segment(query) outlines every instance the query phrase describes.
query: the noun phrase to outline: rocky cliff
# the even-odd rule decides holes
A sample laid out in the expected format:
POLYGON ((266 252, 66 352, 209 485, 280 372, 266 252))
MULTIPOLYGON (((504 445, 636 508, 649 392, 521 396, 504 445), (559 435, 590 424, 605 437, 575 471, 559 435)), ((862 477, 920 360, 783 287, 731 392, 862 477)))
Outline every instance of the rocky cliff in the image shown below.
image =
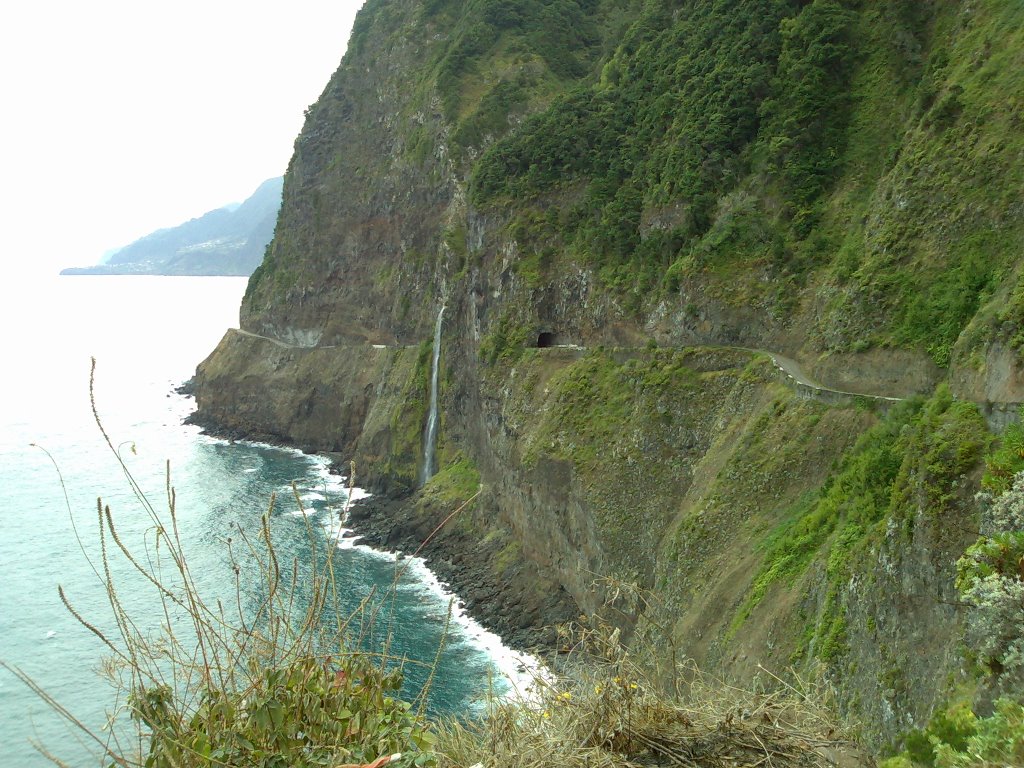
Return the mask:
MULTIPOLYGON (((275 438, 354 459, 361 481, 392 500, 366 527, 392 545, 422 537, 480 486, 482 494, 434 541, 432 556, 507 633, 604 610, 637 642, 743 680, 795 666, 825 675, 877 743, 897 737, 956 691, 985 683, 963 665, 953 563, 971 540, 981 462, 991 443, 985 413, 1013 413, 1024 396, 1020 361, 1023 132, 1024 10, 1002 2, 720 0, 636 3, 607 0, 369 0, 357 19, 348 52, 307 119, 288 170, 276 235, 243 300, 241 331, 230 332, 197 372, 198 419, 219 428, 275 438), (442 305, 440 472, 416 489, 428 397, 433 322, 442 305), (801 362, 807 380, 796 382, 756 349, 785 354, 801 362)), ((516 634, 553 643, 552 634, 516 634)))

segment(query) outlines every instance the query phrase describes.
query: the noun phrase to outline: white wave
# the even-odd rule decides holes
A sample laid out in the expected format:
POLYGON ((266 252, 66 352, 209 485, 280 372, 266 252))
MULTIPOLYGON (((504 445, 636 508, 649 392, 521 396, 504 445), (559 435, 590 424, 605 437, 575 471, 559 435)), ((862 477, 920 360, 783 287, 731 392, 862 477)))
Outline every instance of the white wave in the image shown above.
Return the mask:
MULTIPOLYGON (((537 680, 549 677, 543 663, 534 656, 509 648, 498 635, 485 628, 468 614, 458 596, 431 571, 422 557, 402 556, 403 572, 415 587, 428 594, 447 610, 447 606, 452 600, 452 621, 455 637, 469 643, 490 659, 509 688, 505 696, 530 701, 537 680)), ((291 453, 307 458, 314 481, 302 483, 305 487, 316 488, 299 497, 304 501, 328 501, 334 507, 334 497, 340 497, 338 504, 343 506, 371 497, 371 493, 359 487, 348 488, 347 477, 331 472, 332 464, 326 456, 306 454, 300 450, 253 441, 234 441, 248 446, 291 453)), ((356 550, 365 555, 390 562, 397 562, 400 558, 397 553, 380 550, 360 542, 360 537, 331 514, 322 524, 325 530, 340 550, 356 550)), ((226 439, 204 436, 208 442, 231 443, 226 439)), ((313 510, 295 511, 291 514, 298 517, 315 512, 313 510)), ((290 485, 284 491, 292 491, 290 485)))
MULTIPOLYGON (((441 582, 422 557, 381 550, 359 542, 360 538, 345 522, 332 519, 323 526, 340 550, 355 550, 365 555, 388 562, 401 563, 399 570, 403 578, 396 588, 406 592, 420 592, 427 596, 446 612, 450 600, 452 605, 453 640, 467 642, 491 660, 501 677, 509 686, 506 696, 529 700, 535 682, 546 677, 546 670, 540 660, 531 655, 509 648, 498 635, 485 628, 468 614, 463 603, 447 584, 441 582)), ((372 495, 359 488, 353 488, 353 500, 372 495)))
POLYGON ((342 539, 339 543, 339 548, 358 550, 362 554, 387 562, 396 562, 399 558, 397 553, 377 549, 369 545, 359 543, 360 536, 355 536, 348 540, 342 539))
MULTIPOLYGON (((300 497, 305 501, 319 501, 330 500, 333 496, 349 497, 348 477, 332 471, 332 461, 322 454, 310 454, 296 448, 249 440, 233 440, 201 433, 197 438, 205 444, 237 445, 289 454, 305 459, 310 467, 310 479, 300 484, 309 489, 308 494, 300 497)), ((366 490, 356 487, 352 489, 349 502, 366 498, 372 495, 366 490)), ((280 493, 291 494, 291 485, 281 486, 280 493)), ((242 471, 248 473, 259 471, 258 468, 247 468, 242 471)))
POLYGON ((348 478, 345 476, 332 471, 332 463, 327 457, 320 455, 313 455, 308 456, 313 469, 313 474, 317 477, 317 481, 314 485, 318 488, 325 488, 330 492, 336 492, 343 491, 347 484, 348 478))
POLYGON ((452 623, 457 629, 459 634, 491 659, 498 671, 511 687, 505 696, 528 698, 536 680, 545 677, 545 670, 541 661, 534 656, 509 648, 498 635, 485 628, 469 615, 459 597, 429 569, 423 557, 409 557, 404 561, 408 563, 407 573, 446 606, 452 599, 452 623))

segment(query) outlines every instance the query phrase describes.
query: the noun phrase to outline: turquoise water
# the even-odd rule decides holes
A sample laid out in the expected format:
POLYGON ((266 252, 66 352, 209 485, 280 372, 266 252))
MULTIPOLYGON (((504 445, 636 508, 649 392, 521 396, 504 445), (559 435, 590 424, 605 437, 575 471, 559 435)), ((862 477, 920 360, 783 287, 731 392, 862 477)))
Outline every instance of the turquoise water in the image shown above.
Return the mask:
MULTIPOLYGON (((90 563, 99 564, 97 496, 110 506, 122 541, 140 553, 153 543, 154 527, 127 483, 118 455, 158 511, 166 509, 165 479, 169 461, 180 532, 200 589, 213 597, 235 598, 227 538, 239 541, 238 527, 254 535, 273 493, 278 497, 271 519, 279 560, 306 568, 311 560, 310 530, 321 552, 332 550, 346 608, 370 594, 384 595, 399 569, 409 565, 365 642, 377 649, 391 633, 390 653, 424 661, 434 659, 451 601, 420 562, 402 561, 337 538, 345 495, 344 481, 328 474, 323 460, 293 451, 208 438, 181 422, 193 403, 172 391, 214 347, 227 327, 237 326, 237 310, 246 282, 238 278, 54 277, 24 286, 0 310, 7 364, 0 385, 0 660, 22 669, 90 728, 99 729, 117 705, 113 689, 99 673, 105 646, 66 611, 56 593, 60 584, 78 611, 106 632, 114 627, 105 591, 90 563), (118 456, 108 448, 92 416, 88 387, 91 355, 96 358, 96 407, 118 456), (292 482, 299 491, 301 505, 292 498, 292 482)), ((71 766, 99 765, 95 749, 14 676, 0 668, 0 726, 6 766, 50 765, 29 743, 35 739, 71 766)), ((429 705, 434 712, 464 712, 491 683, 503 686, 501 673, 520 664, 489 635, 456 612, 429 705)), ((127 609, 142 628, 157 629, 162 617, 153 590, 142 584, 122 557, 110 558, 127 609)), ((252 604, 257 588, 243 573, 241 604, 252 604)), ((409 664, 406 675, 413 690, 427 672, 409 664)))

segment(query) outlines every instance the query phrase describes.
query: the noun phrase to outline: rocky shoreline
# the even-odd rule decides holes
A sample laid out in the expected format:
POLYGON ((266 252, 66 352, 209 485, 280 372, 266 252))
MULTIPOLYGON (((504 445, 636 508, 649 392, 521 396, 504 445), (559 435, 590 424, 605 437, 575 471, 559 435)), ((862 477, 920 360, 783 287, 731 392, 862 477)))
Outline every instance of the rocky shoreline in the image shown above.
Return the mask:
MULTIPOLYGON (((447 514, 427 515, 417 514, 416 492, 387 492, 370 486, 371 495, 350 506, 348 524, 361 543, 380 550, 422 557, 431 571, 456 595, 459 603, 474 620, 499 636, 508 647, 521 652, 544 655, 558 650, 556 625, 576 619, 579 612, 572 598, 558 585, 546 585, 539 590, 535 576, 522 564, 513 564, 500 582, 494 576, 493 566, 495 551, 484 542, 445 527, 431 535, 447 514)), ((248 440, 307 451, 302 447, 277 435, 227 428, 193 410, 183 422, 199 427, 204 434, 231 441, 248 440)), ((341 475, 350 470, 340 453, 318 452, 330 461, 329 472, 341 475)), ((174 389, 179 395, 194 396, 194 388, 191 380, 174 389)))
POLYGON ((455 593, 468 614, 513 649, 542 655, 558 650, 556 625, 575 619, 580 611, 569 596, 561 587, 539 589, 527 566, 516 563, 511 565, 500 582, 494 578, 494 550, 486 544, 447 526, 430 536, 445 517, 414 515, 415 494, 397 495, 377 495, 358 501, 349 510, 349 525, 360 538, 360 542, 381 549, 422 557, 432 572, 455 593))

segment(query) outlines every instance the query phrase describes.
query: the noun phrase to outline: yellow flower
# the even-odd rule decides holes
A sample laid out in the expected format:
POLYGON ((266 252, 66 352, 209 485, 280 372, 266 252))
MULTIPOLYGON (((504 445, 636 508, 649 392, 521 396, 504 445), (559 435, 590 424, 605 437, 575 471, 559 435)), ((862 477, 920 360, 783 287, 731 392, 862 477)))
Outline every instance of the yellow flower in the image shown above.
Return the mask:
POLYGON ((544 712, 543 710, 542 717, 545 718, 550 718, 551 715, 549 711, 545 710, 544 712))
POLYGON ((571 700, 572 696, 571 692, 566 691, 559 694, 559 698, 562 700, 566 701, 571 700))
POLYGON ((594 690, 595 694, 601 695, 600 694, 602 690, 602 689, 600 685, 595 685, 594 690))

